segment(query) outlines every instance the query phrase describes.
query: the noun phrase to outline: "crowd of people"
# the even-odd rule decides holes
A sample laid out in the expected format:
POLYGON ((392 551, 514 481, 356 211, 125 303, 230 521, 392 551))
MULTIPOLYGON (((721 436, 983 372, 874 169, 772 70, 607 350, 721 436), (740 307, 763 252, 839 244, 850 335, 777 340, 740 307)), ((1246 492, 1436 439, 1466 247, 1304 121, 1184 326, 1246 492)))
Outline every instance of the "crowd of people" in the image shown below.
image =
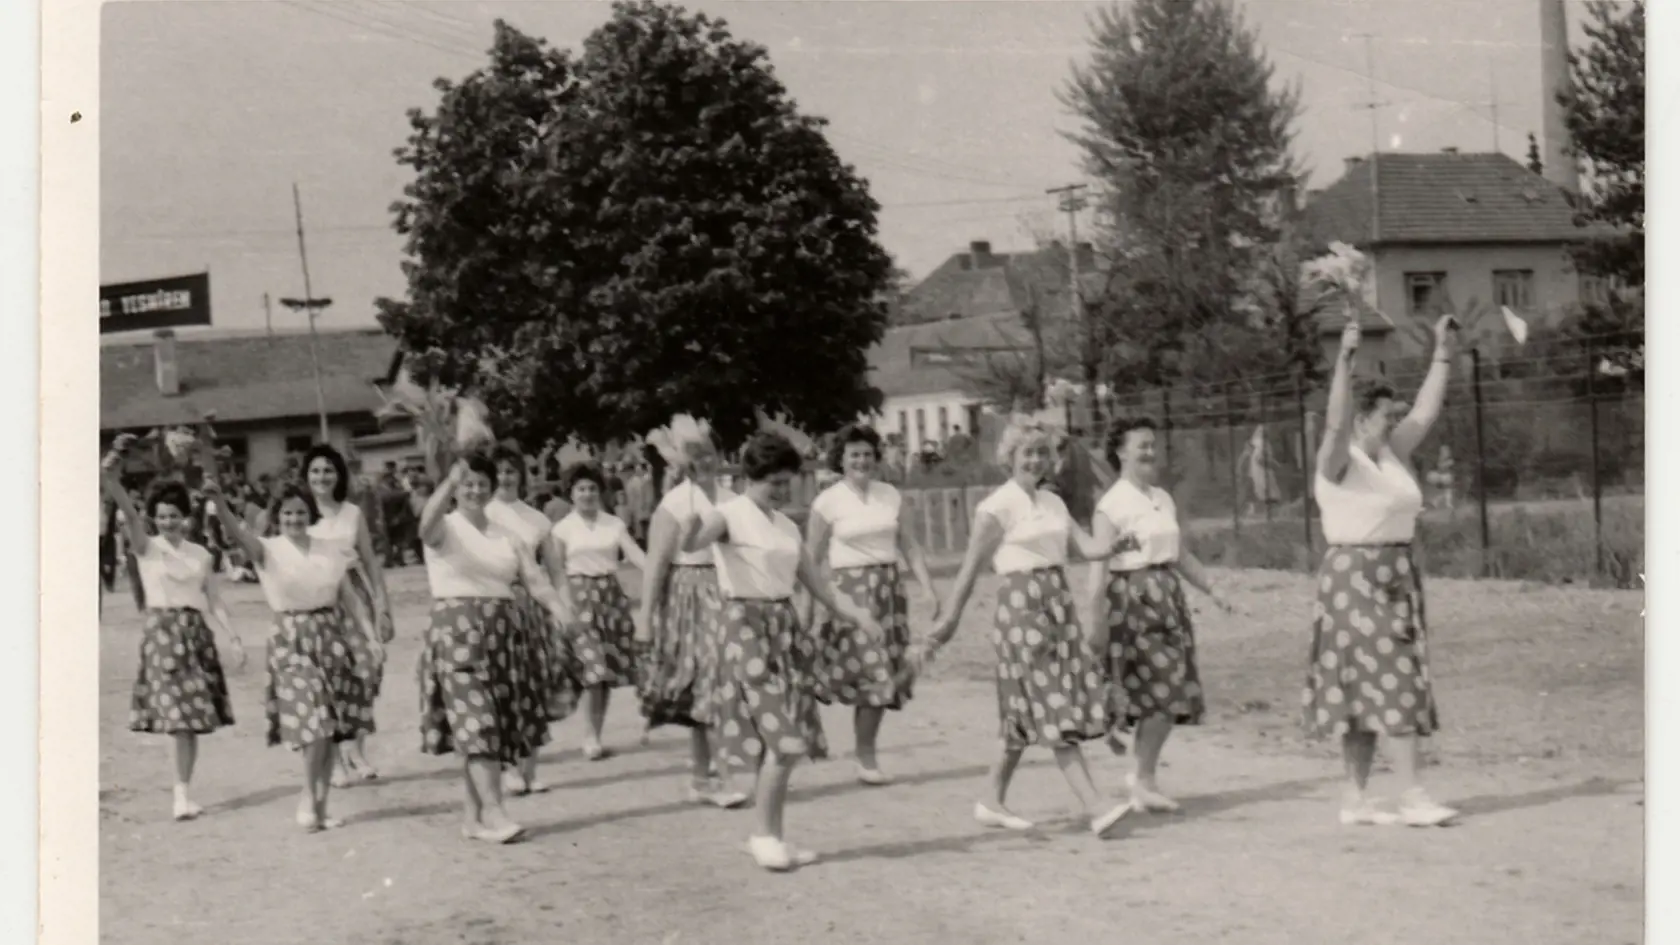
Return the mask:
MULTIPOLYGON (((1173 497, 1157 483, 1155 424, 1139 417, 1115 422, 1106 443, 1117 474, 1084 530, 1047 482, 1054 472, 1057 430, 1017 417, 999 439, 995 458, 1010 477, 979 505, 961 568, 941 599, 896 490, 879 477, 884 445, 872 428, 856 424, 827 439, 832 480, 811 505, 803 531, 784 511, 805 458, 783 434, 760 432, 742 450, 739 480, 723 483, 716 444, 705 424, 683 416, 647 438, 665 471, 659 490, 622 487, 591 462, 570 467, 550 508, 530 489, 526 459, 509 446, 447 459, 434 443, 435 488, 418 489, 414 527, 433 600, 417 670, 423 751, 459 759, 463 837, 502 844, 524 836, 504 797, 546 791, 535 762, 554 725, 581 713, 587 759, 610 758, 600 734, 613 690, 633 690, 648 727, 677 725, 691 732, 690 798, 697 804, 754 810, 747 848, 759 866, 780 872, 815 862, 816 854, 789 841, 784 816, 795 766, 830 755, 819 705, 851 707, 857 781, 880 788, 892 783, 876 748, 885 717, 910 709, 917 678, 957 632, 983 569, 997 575, 990 630, 996 655, 998 749, 972 815, 984 827, 1025 831, 1035 826, 1007 805, 1012 778, 1026 749, 1049 748, 1098 839, 1131 812, 1176 810, 1157 777, 1172 729, 1202 723, 1206 707, 1186 586, 1231 609, 1216 580, 1184 543, 1173 497), (1126 802, 1110 806, 1094 783, 1081 746, 1102 740, 1135 758, 1126 802), (934 603, 931 625, 917 635, 907 617, 911 582, 934 603), (1076 601, 1067 568, 1086 562, 1091 597, 1076 601), (621 583, 625 563, 640 571, 639 605, 621 583)), ((1341 742, 1347 780, 1343 824, 1435 826, 1455 818, 1419 785, 1418 742, 1440 725, 1430 679, 1422 585, 1411 548, 1424 500, 1409 460, 1440 414, 1450 369, 1455 323, 1441 320, 1434 364, 1410 407, 1384 384, 1354 386, 1350 371, 1360 332, 1350 324, 1335 368, 1314 485, 1328 548, 1304 616, 1312 624, 1302 701, 1306 729, 1341 742), (1379 736, 1387 739, 1405 790, 1392 808, 1367 794, 1379 736)), ((340 827, 327 802, 336 777, 377 778, 360 744, 372 732, 393 625, 383 574, 368 515, 345 498, 350 473, 336 450, 318 446, 257 518, 240 514, 205 436, 202 493, 228 541, 250 564, 276 617, 267 650, 266 739, 300 752, 305 764, 296 821, 309 832, 340 827)), ((161 483, 140 504, 120 484, 115 453, 106 457, 104 485, 132 543, 146 617, 129 727, 176 739, 175 817, 201 816, 189 795, 199 737, 234 724, 212 627, 231 633, 210 550, 192 537, 193 500, 181 483, 161 483)))

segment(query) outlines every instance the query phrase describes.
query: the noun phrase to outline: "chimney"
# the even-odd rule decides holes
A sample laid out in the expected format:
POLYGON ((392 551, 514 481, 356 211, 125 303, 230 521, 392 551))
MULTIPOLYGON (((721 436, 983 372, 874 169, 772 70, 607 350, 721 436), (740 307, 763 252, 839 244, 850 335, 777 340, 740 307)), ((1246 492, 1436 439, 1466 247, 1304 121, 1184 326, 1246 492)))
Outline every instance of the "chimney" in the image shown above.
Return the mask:
POLYGON ((1441 149, 1443 154, 1456 155, 1460 152, 1458 146, 1448 146, 1441 149))
POLYGON ((1576 158, 1567 152, 1570 143, 1563 106, 1557 100, 1558 93, 1569 91, 1573 86, 1568 64, 1568 34, 1564 0, 1539 0, 1541 52, 1540 70, 1545 146, 1543 174, 1546 179, 1572 194, 1579 193, 1580 182, 1576 158))
POLYGON ((991 245, 989 241, 973 241, 970 245, 970 254, 972 261, 972 268, 976 270, 986 268, 992 259, 991 245))
POLYGON ((159 391, 163 396, 171 397, 180 395, 180 383, 175 334, 170 328, 155 331, 153 348, 155 367, 155 379, 159 391))
POLYGON ((1345 168, 1345 172, 1350 173, 1362 165, 1366 159, 1362 156, 1351 156, 1344 159, 1345 168))

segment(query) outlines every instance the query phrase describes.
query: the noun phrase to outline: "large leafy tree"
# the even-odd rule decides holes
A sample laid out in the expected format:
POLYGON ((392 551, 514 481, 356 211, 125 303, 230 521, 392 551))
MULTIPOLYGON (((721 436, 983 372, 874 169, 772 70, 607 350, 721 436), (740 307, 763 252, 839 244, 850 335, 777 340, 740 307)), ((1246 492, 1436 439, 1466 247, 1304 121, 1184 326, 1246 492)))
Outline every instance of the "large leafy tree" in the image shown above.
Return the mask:
POLYGON ((866 379, 866 351, 884 332, 892 262, 876 240, 876 204, 853 169, 841 162, 823 135, 823 120, 801 114, 771 70, 764 48, 733 38, 722 21, 644 0, 614 4, 612 17, 570 55, 499 22, 489 64, 460 83, 438 82, 442 99, 435 114, 411 113, 411 140, 397 155, 417 176, 396 207, 398 230, 408 237, 409 299, 381 301, 381 320, 438 380, 478 390, 496 414, 498 429, 533 446, 571 434, 597 445, 635 435, 684 410, 707 416, 729 443, 755 427, 755 408, 819 429, 838 425, 879 404, 866 379))
POLYGON ((1593 240, 1577 251, 1577 262, 1586 272, 1619 280, 1631 287, 1644 285, 1645 141, 1645 15, 1643 2, 1616 3, 1597 0, 1588 4, 1589 21, 1584 24, 1586 46, 1569 54, 1572 84, 1556 93, 1564 107, 1572 154, 1583 162, 1588 182, 1579 207, 1582 223, 1606 224, 1620 232, 1593 240))
POLYGON ((1281 237, 1280 195, 1292 192, 1301 176, 1290 152, 1299 103, 1298 90, 1274 87, 1273 70, 1253 33, 1230 4, 1216 0, 1138 0, 1104 9, 1093 18, 1090 61, 1075 70, 1061 98, 1083 125, 1071 138, 1082 148, 1087 173, 1100 182, 1105 196, 1099 253, 1110 259, 1116 275, 1093 313, 1107 323, 1106 335, 1128 340, 1110 349, 1107 370, 1120 388, 1222 377, 1244 369, 1264 324, 1242 300, 1255 298, 1252 282, 1281 237))

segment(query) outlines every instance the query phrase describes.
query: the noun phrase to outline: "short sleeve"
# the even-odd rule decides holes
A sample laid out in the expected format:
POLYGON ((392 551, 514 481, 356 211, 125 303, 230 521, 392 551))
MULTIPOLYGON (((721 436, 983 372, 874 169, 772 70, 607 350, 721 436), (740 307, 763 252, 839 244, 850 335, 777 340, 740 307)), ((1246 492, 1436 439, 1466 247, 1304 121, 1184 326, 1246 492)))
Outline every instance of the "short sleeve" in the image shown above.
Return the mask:
POLYGON ((1133 510, 1127 500, 1127 495, 1117 482, 1116 487, 1111 487, 1104 495, 1098 503, 1096 510, 1117 527, 1124 527, 1133 514, 1133 510))
POLYGON ((976 509, 976 519, 981 515, 991 515, 1006 531, 1014 525, 1017 519, 1017 511, 1012 500, 1015 493, 1008 484, 996 490, 979 503, 976 509))
POLYGON ((821 516, 824 520, 832 524, 837 519, 839 497, 836 493, 836 486, 831 485, 819 493, 812 503, 810 511, 821 516))
POLYGON ((874 485, 879 491, 882 500, 896 518, 902 510, 902 496, 899 490, 891 484, 879 482, 874 485))
POLYGON ((549 537, 554 541, 564 544, 569 541, 571 529, 571 516, 567 515, 554 524, 549 531, 549 537))
POLYGON ((1061 519, 1071 520, 1071 516, 1063 499, 1059 496, 1046 490, 1041 490, 1040 494, 1043 498, 1047 512, 1061 519))
POLYGON ((1176 521, 1178 518, 1176 503, 1170 492, 1156 487, 1154 491, 1157 499, 1164 514, 1176 521))

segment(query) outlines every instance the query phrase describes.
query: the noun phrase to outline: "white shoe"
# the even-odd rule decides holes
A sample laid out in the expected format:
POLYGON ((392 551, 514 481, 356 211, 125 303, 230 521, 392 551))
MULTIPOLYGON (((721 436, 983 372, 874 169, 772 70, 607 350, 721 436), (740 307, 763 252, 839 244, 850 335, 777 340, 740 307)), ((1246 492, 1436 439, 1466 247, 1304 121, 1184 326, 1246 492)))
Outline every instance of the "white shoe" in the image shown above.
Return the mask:
POLYGON ((760 867, 767 870, 780 872, 792 869, 795 864, 790 851, 786 844, 775 837, 754 835, 748 839, 748 851, 760 867))
POLYGON ((688 797, 691 803, 713 806, 724 809, 734 809, 742 806, 750 799, 750 795, 739 791, 728 791, 715 784, 710 784, 704 787, 692 783, 688 790, 688 797))
POLYGON ((1344 826, 1390 826, 1400 823, 1399 815, 1381 809, 1373 800, 1358 798, 1345 803, 1339 813, 1340 823, 1344 826))
POLYGON ((857 779, 862 783, 869 786, 885 786, 893 783, 893 778, 882 771, 877 767, 869 768, 859 764, 856 768, 857 779))
POLYGON ((1174 813, 1180 809, 1180 805, 1172 799, 1154 790, 1141 786, 1138 781, 1136 773, 1127 775, 1127 786, 1131 793, 1132 805, 1136 810, 1161 813, 1174 813))
POLYGON ((1415 827, 1428 827, 1445 826, 1457 818, 1459 811, 1436 803, 1420 788, 1414 788, 1403 794, 1399 806, 1399 818, 1405 825, 1415 827))
POLYGON ((997 811, 983 803, 976 802, 973 812, 973 816, 976 821, 984 826, 1017 831, 1024 831, 1032 829, 1035 824, 1014 814, 997 811))
POLYGON ((1122 820, 1134 807, 1130 804, 1122 804, 1112 809, 1108 812, 1092 820, 1091 825, 1092 834, 1099 839, 1105 839, 1108 832, 1122 820))
POLYGON ((177 787, 175 791, 173 809, 173 818, 177 821, 186 821, 195 819, 203 814, 203 809, 191 801, 183 788, 177 787))

